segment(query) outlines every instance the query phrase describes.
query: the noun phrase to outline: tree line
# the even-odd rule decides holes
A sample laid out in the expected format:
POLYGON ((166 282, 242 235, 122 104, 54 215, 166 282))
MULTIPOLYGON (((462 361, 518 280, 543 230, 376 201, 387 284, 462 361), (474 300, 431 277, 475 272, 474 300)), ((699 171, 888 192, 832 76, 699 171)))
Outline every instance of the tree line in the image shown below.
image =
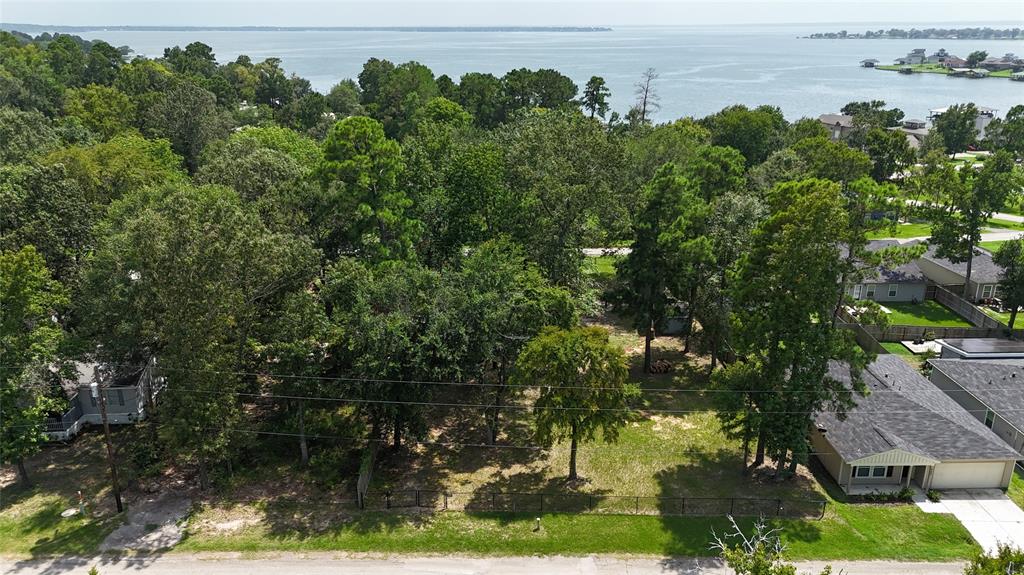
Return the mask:
POLYGON ((515 69, 502 76, 469 72, 456 81, 417 63, 369 59, 360 74, 321 94, 272 58, 257 63, 244 55, 222 65, 204 43, 166 49, 162 57, 126 59, 124 50, 63 35, 31 39, 4 33, 0 35, 0 230, 2 458, 20 463, 43 443, 41 422, 66 405, 60 383, 75 359, 94 360, 128 376, 155 356, 167 383, 153 427, 157 457, 194 466, 204 487, 212 470, 257 449, 236 430, 255 425, 296 433, 296 461, 305 466, 334 456, 314 438, 344 429, 370 442, 402 443, 428 434, 432 404, 466 402, 482 408, 458 412, 458 417, 481 423, 486 443, 504 442, 503 425, 525 412, 507 408, 526 402, 536 442, 571 441, 573 479, 578 444, 599 437, 611 442, 638 406, 625 355, 600 328, 582 327, 580 318, 607 304, 629 317, 651 343, 671 315, 684 317, 686 352, 710 354, 725 429, 753 449, 755 466, 771 456, 782 475, 807 458, 806 431, 816 410, 849 408, 857 392, 828 377, 829 360, 843 360, 855 376, 869 358, 835 322, 846 284, 882 263, 913 257, 907 250, 868 251, 867 236, 896 222, 909 207, 895 198, 908 189, 935 197, 943 246, 960 255, 977 245, 979 225, 1018 184, 1024 107, 1014 108, 981 144, 999 149, 980 170, 953 170, 946 154, 979 136, 953 119, 972 116, 959 108, 919 153, 892 126, 903 114, 878 102, 850 103, 858 128, 844 141, 833 141, 817 119, 787 122, 779 108, 730 106, 713 115, 656 124, 657 72, 639 73, 636 104, 620 116, 609 109, 605 81, 594 76, 582 90, 556 70, 515 69), (614 281, 602 285, 586 274, 583 248, 631 244, 614 281), (269 410, 246 409, 259 397, 276 398, 269 410), (454 397, 433 382, 466 382, 454 397), (348 405, 302 400, 316 396, 349 398, 348 405))

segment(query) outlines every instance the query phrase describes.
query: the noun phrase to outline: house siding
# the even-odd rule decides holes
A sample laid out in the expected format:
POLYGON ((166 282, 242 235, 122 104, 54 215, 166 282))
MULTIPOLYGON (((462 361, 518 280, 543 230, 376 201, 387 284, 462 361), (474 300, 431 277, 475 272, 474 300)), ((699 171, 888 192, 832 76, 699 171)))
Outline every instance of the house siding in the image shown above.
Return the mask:
POLYGON ((964 282, 964 278, 958 274, 939 265, 923 257, 916 260, 918 266, 928 279, 940 285, 946 286, 951 285, 958 285, 962 286, 964 282))
MULTIPOLYGON (((889 296, 889 284, 883 283, 874 283, 872 284, 860 284, 861 299, 870 299, 877 302, 923 302, 926 298, 926 283, 898 283, 897 295, 893 297, 889 296), (869 298, 867 294, 870 287, 874 287, 874 294, 869 298)), ((848 292, 852 295, 856 286, 851 285, 848 292)))
MULTIPOLYGON (((144 417, 145 405, 145 400, 138 388, 134 387, 119 387, 106 389, 108 421, 112 424, 122 424, 131 423, 144 417)), ((98 424, 102 421, 99 403, 92 399, 89 387, 80 388, 77 398, 80 403, 83 412, 82 419, 89 423, 98 424)))
MULTIPOLYGON (((957 383, 936 367, 931 374, 931 381, 940 389, 978 420, 984 424, 989 407, 972 394, 964 389, 957 383)), ((993 423, 991 427, 992 431, 1010 446, 1024 456, 1024 432, 1017 429, 999 414, 998 410, 993 409, 993 423)))
POLYGON ((1008 487, 1015 462, 1011 461, 994 462, 990 461, 966 461, 964 462, 945 462, 935 466, 930 488, 935 489, 976 489, 993 488, 1004 489, 1008 487))

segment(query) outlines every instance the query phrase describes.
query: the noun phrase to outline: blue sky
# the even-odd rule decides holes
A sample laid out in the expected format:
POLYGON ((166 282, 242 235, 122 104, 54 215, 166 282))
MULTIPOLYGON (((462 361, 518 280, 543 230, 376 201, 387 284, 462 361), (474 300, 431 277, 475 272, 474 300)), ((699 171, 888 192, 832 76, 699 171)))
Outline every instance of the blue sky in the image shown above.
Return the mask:
POLYGON ((634 1, 612 0, 343 0, 326 1, 288 0, 0 0, 0 22, 78 25, 266 25, 299 26, 308 25, 339 26, 520 25, 648 25, 812 23, 843 23, 856 31, 855 23, 929 24, 934 23, 983 23, 1024 26, 1024 1, 961 0, 956 2, 929 0, 894 0, 889 2, 845 0, 792 1, 782 0, 726 0, 706 1, 686 0, 634 1))

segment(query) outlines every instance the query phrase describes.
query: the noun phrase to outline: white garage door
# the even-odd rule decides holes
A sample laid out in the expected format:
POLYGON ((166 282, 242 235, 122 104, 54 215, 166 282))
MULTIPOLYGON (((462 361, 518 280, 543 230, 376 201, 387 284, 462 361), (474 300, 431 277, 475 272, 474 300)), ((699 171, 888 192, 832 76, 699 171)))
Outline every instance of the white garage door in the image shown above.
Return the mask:
POLYGON ((932 488, 941 489, 1004 488, 1003 479, 1006 463, 1001 462, 993 463, 942 463, 935 466, 932 488))

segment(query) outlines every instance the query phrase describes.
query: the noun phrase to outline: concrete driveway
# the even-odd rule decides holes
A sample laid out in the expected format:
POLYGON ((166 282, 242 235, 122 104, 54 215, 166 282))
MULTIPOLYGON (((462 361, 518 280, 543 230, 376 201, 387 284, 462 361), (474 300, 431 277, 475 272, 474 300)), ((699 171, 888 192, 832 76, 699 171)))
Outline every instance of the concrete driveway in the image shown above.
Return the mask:
POLYGON ((999 489, 985 490, 944 490, 942 500, 937 503, 928 502, 923 496, 914 497, 917 503, 925 512, 953 514, 988 553, 994 553, 998 543, 1004 543, 1024 549, 1024 512, 999 489))

